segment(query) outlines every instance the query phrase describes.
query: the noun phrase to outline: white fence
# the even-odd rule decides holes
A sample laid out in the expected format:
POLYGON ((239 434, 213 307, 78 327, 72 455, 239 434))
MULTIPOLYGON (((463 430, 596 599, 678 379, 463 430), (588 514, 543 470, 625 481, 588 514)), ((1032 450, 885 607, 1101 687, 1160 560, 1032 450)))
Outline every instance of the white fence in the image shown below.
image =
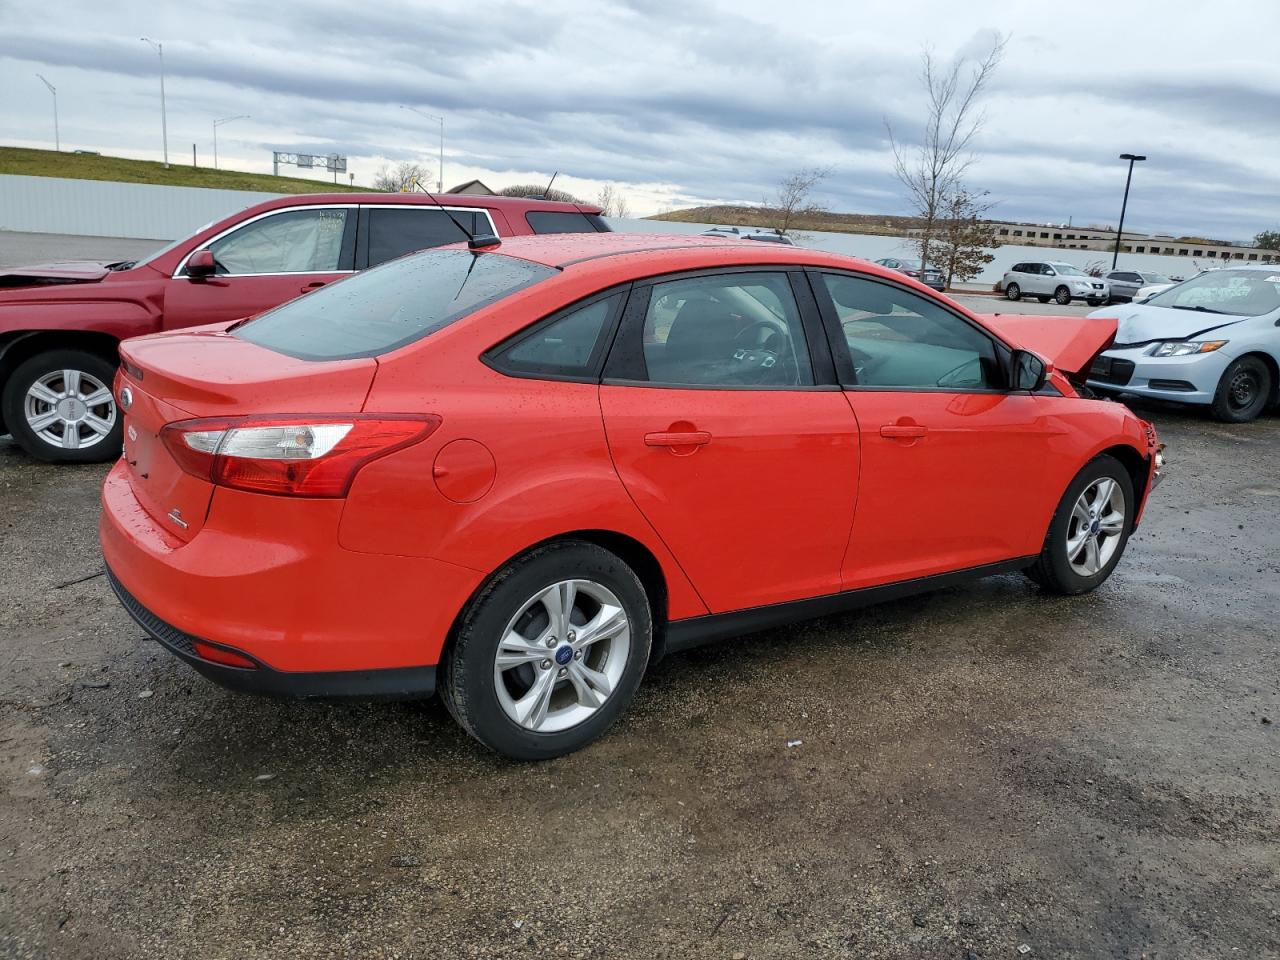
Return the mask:
POLYGON ((102 181, 6 175, 0 175, 0 230, 168 241, 186 236, 204 224, 222 218, 241 208, 276 197, 280 194, 102 181))

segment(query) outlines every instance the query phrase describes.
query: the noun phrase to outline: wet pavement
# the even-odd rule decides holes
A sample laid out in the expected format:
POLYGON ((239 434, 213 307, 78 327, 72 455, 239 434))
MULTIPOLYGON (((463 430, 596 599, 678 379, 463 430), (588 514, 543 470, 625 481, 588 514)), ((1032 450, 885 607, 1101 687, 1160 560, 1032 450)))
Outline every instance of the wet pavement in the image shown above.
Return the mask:
POLYGON ((946 958, 1039 957, 1212 958, 1280 955, 1280 416, 1232 427, 1164 406, 1145 409, 1169 443, 1172 469, 1112 580, 1087 598, 1046 598, 1018 575, 761 634, 668 659, 649 674, 630 713, 598 744, 550 764, 514 765, 485 752, 456 728, 438 704, 327 705, 253 699, 216 689, 147 640, 118 606, 101 576, 95 529, 101 468, 38 465, 0 438, 0 957, 751 957, 946 958))

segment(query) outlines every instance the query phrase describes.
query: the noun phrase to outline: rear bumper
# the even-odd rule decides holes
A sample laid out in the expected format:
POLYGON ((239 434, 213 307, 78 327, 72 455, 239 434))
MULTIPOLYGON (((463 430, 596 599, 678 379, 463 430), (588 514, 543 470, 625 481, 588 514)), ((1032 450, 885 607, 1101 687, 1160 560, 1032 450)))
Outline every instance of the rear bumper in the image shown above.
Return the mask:
POLYGON ((163 643, 170 636, 194 637, 243 653, 268 672, 291 675, 348 673, 353 677, 331 677, 328 686, 365 682, 356 675, 371 671, 429 668, 437 663, 454 620, 484 577, 480 572, 438 560, 367 553, 343 549, 336 538, 344 501, 272 497, 218 488, 203 527, 186 543, 169 534, 136 500, 123 460, 110 472, 104 484, 99 532, 104 559, 133 616, 163 643), (138 618, 141 610, 155 623, 138 618))
MULTIPOLYGON (((222 686, 236 691, 277 697, 316 698, 406 699, 431 697, 435 693, 436 666, 426 666, 380 670, 293 672, 275 670, 258 661, 257 669, 228 666, 200 658, 194 644, 209 641, 205 638, 192 636, 165 622, 145 607, 125 589, 113 572, 108 567, 107 578, 124 608, 149 636, 205 677, 222 686)), ((236 651, 242 656, 249 656, 243 651, 236 651)))

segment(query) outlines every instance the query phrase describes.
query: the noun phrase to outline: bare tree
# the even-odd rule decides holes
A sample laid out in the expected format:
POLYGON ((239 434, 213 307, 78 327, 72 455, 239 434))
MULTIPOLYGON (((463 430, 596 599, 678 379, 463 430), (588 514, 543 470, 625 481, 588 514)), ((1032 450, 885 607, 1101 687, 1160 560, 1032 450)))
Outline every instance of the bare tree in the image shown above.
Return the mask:
POLYGON ((498 191, 498 195, 505 196, 521 197, 579 204, 584 202, 568 192, 554 188, 548 190, 546 185, 532 184, 522 184, 503 188, 498 191))
POLYGON ((393 168, 383 165, 376 173, 373 186, 377 190, 391 192, 412 192, 418 184, 429 182, 427 169, 420 164, 409 161, 402 161, 393 168))
POLYGON ((773 226, 780 235, 791 235, 798 220, 803 217, 815 215, 825 211, 825 207, 811 200, 812 191, 832 174, 831 167, 813 167, 797 171, 784 178, 778 185, 773 201, 766 199, 762 205, 772 214, 773 226))
POLYGON ((602 209, 603 216, 625 218, 630 216, 629 205, 625 197, 613 184, 607 183, 600 190, 596 199, 596 205, 602 209))
POLYGON ((958 185, 954 192, 944 199, 941 208, 934 254, 945 279, 946 286, 951 287, 954 281, 968 281, 979 275, 984 267, 995 259, 986 249, 1000 245, 996 236, 996 226, 984 218, 993 205, 987 198, 987 192, 978 194, 958 185))
POLYGON ((949 68, 941 66, 928 48, 922 54, 921 80, 928 101, 922 141, 913 147, 901 144, 886 121, 894 156, 895 175, 905 188, 916 215, 923 221, 923 229, 917 239, 922 266, 934 263, 934 246, 938 223, 947 200, 961 195, 963 176, 974 160, 969 148, 986 120, 977 107, 978 100, 991 79, 1003 55, 1007 38, 997 35, 988 54, 975 65, 965 58, 958 58, 949 68))

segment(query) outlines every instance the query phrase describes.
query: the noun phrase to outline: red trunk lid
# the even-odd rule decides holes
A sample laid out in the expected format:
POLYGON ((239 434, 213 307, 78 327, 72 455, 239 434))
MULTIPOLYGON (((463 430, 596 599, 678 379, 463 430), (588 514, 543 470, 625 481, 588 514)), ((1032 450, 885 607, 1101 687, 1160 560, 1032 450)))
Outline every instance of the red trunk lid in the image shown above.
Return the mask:
POLYGON ((124 414, 124 458, 129 467, 131 486, 142 507, 165 529, 183 540, 192 539, 204 524, 214 486, 181 470, 160 439, 160 430, 169 423, 189 419, 277 413, 358 413, 365 401, 377 364, 371 359, 318 362, 301 360, 275 353, 222 332, 222 325, 217 328, 158 335, 125 341, 119 349, 124 362, 118 382, 117 396, 124 414))

